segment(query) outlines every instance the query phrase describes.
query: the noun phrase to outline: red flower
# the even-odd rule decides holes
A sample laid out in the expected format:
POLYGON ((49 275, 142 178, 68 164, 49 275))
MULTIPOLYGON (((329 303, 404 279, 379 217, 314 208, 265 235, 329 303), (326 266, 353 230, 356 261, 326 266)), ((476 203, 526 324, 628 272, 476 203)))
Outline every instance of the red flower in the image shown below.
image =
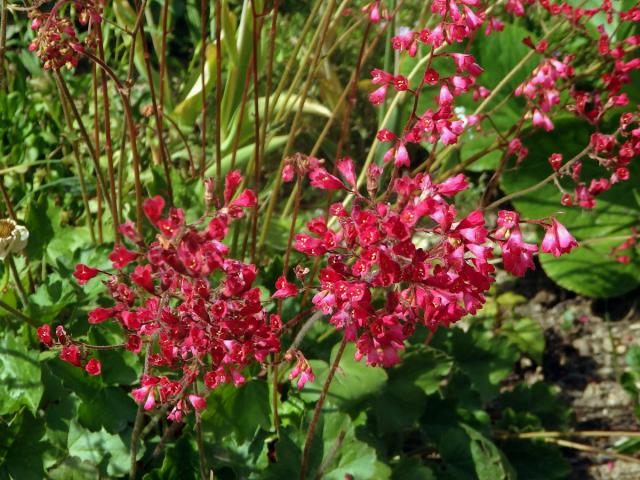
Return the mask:
POLYGON ((61 351, 60 356, 61 360, 65 361, 75 366, 81 367, 80 356, 80 352, 77 346, 73 345, 64 346, 61 351))
POLYGON ((322 189, 329 190, 334 190, 345 189, 344 184, 336 177, 328 173, 325 169, 321 167, 317 167, 309 173, 309 177, 311 181, 311 186, 322 189))
POLYGON ((201 410, 205 408, 206 408, 206 401, 203 397, 195 395, 194 396, 193 394, 188 396, 190 402, 196 410, 201 410))
POLYGON ((77 264, 75 270, 72 275, 77 279, 79 285, 83 285, 87 283, 91 279, 95 277, 99 272, 99 270, 89 267, 83 264, 77 264))
POLYGON ((95 358, 90 360, 89 361, 85 366, 85 371, 89 374, 93 376, 97 376, 101 374, 101 366, 100 362, 96 359, 95 358))
POLYGON ((89 312, 88 321, 91 324, 97 324, 102 322, 114 316, 114 310, 110 308, 103 308, 99 307, 89 312))
POLYGON ((341 175, 346 179, 348 183, 355 187, 356 183, 356 177, 355 168, 353 160, 349 157, 345 157, 337 162, 337 167, 341 175))
POLYGON ((242 207, 246 208, 255 206, 257 202, 257 198, 254 192, 250 189, 246 189, 232 202, 231 206, 242 207))
POLYGON ((563 158, 562 154, 558 153, 553 153, 549 158, 548 160, 551 166, 554 171, 558 171, 560 168, 562 164, 563 158))
POLYGON ((298 291, 297 287, 293 284, 287 281, 285 276, 280 276, 276 282, 276 286, 277 290, 272 296, 272 298, 281 299, 292 297, 297 295, 298 291))
POLYGON ((155 196, 144 201, 143 208, 146 215, 152 224, 156 225, 158 221, 162 218, 162 212, 164 208, 165 204, 164 199, 160 196, 155 196))
POLYGON ((123 245, 117 244, 112 252, 108 257, 112 262, 114 268, 118 269, 122 269, 135 260, 139 256, 137 253, 127 250, 123 245))
POLYGON ((550 226, 545 226, 546 232, 541 245, 542 252, 550 253, 557 257, 565 253, 569 253, 573 248, 579 246, 575 239, 563 225, 554 218, 550 226))
POLYGON ((243 178, 239 170, 233 170, 227 175, 225 181, 224 198, 225 204, 228 204, 233 197, 239 186, 242 182, 243 178))
POLYGON ((127 340, 126 349, 134 353, 139 353, 141 349, 141 340, 139 336, 135 335, 130 335, 127 340))
POLYGON ((37 334, 41 342, 50 347, 54 344, 53 343, 51 335, 51 330, 50 325, 46 324, 42 326, 37 328, 37 334))
POLYGON ((138 285, 143 288, 150 293, 154 293, 154 285, 152 275, 152 267, 148 265, 143 266, 137 265, 134 270, 130 277, 133 283, 138 285))

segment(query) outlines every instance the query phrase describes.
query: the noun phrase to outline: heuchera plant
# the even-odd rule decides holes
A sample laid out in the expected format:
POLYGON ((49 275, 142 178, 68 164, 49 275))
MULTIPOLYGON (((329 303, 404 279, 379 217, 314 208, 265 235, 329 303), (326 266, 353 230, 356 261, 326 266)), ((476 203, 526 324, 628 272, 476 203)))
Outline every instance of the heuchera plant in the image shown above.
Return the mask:
MULTIPOLYGON (((303 255, 322 259, 317 277, 301 266, 295 267, 295 281, 284 271, 269 299, 254 284, 258 267, 230 257, 225 240, 231 222, 242 217, 247 209, 256 207, 257 195, 249 189, 237 193, 242 177, 234 170, 226 176, 223 197, 217 200, 212 181, 208 181, 204 214, 190 224, 180 208, 165 209, 164 200, 158 196, 144 201, 144 213, 155 230, 153 237, 127 222, 119 228, 127 243, 116 245, 110 256, 114 270, 104 272, 89 265, 78 265, 74 274, 80 285, 101 277, 113 302, 110 307, 97 307, 89 312, 88 323, 116 322, 121 327, 126 343, 113 346, 146 356, 145 368, 132 397, 147 410, 167 404, 169 420, 181 421, 188 412, 205 408, 207 391, 198 390, 199 378, 209 391, 222 384, 242 385, 246 381, 245 368, 255 363, 294 362, 290 375, 300 389, 315 376, 303 353, 283 347, 281 316, 266 314, 265 303, 310 294, 314 310, 322 313, 343 335, 343 341, 356 343, 356 359, 373 366, 390 367, 400 361, 399 351, 420 325, 432 330, 447 326, 482 309, 498 265, 517 277, 534 268, 534 256, 540 251, 557 256, 570 252, 578 244, 558 216, 528 220, 512 210, 491 211, 519 194, 488 202, 509 157, 526 163, 528 152, 521 137, 525 125, 554 134, 554 115, 567 110, 595 127, 590 141, 576 157, 566 160, 560 152, 549 156, 549 176, 543 184, 554 182, 563 194, 558 210, 568 206, 594 208, 597 196, 630 177, 629 162, 640 153, 640 130, 637 109, 619 115, 616 128, 605 131, 604 116, 631 102, 621 88, 631 81, 631 72, 640 69, 640 58, 632 56, 640 44, 640 34, 612 41, 601 27, 598 48, 601 57, 596 69, 575 62, 575 56, 550 47, 546 37, 537 42, 523 39, 540 63, 512 94, 527 104, 510 130, 500 134, 501 162, 489 184, 488 194, 473 211, 461 213, 454 203, 456 195, 470 187, 467 177, 454 169, 432 173, 440 152, 464 141, 465 132, 479 133, 495 128, 485 106, 493 98, 491 90, 481 85, 483 68, 465 46, 478 35, 494 35, 505 27, 497 14, 524 15, 528 7, 543 8, 581 32, 590 18, 603 13, 610 21, 614 14, 610 0, 590 9, 542 0, 487 2, 476 0, 432 0, 430 9, 435 24, 419 31, 403 30, 392 38, 392 46, 400 54, 425 60, 418 80, 376 68, 370 73, 375 89, 367 96, 372 105, 383 105, 392 93, 406 96, 411 110, 401 130, 379 129, 375 142, 387 145, 381 164, 366 161, 358 176, 358 163, 348 157, 336 158, 332 169, 319 158, 300 154, 289 158, 281 169, 284 181, 309 182, 312 188, 344 195, 326 213, 307 222, 305 233, 292 228, 292 247, 303 255), (607 174, 587 184, 581 175, 583 161, 596 162, 607 174), (418 145, 429 147, 430 157, 415 171, 410 152, 418 145), (474 113, 464 116, 456 107, 461 96, 469 96, 480 105, 474 113), (540 245, 526 242, 521 226, 542 228, 543 239, 540 245), (582 91, 577 80, 583 75, 592 75, 594 89, 582 91), (432 96, 431 107, 420 110, 422 95, 432 96), (570 192, 558 180, 572 179, 576 188, 570 192)), ((59 16, 59 4, 49 12, 32 15, 37 36, 31 47, 49 69, 72 68, 91 45, 90 35, 81 42, 71 19, 59 16)), ((102 366, 90 355, 94 347, 74 339, 60 324, 53 329, 46 325, 37 330, 43 344, 60 350, 60 358, 97 376, 102 366)), ((391 15, 378 0, 361 9, 373 28, 390 20, 391 15)), ((101 22, 100 10, 93 2, 75 2, 81 23, 101 22)), ((306 441, 302 471, 304 476, 310 442, 324 396, 320 397, 306 441)), ((627 257, 619 253, 636 243, 636 230, 613 254, 623 263, 627 257)), ((640 7, 619 14, 620 20, 640 22, 640 7)))

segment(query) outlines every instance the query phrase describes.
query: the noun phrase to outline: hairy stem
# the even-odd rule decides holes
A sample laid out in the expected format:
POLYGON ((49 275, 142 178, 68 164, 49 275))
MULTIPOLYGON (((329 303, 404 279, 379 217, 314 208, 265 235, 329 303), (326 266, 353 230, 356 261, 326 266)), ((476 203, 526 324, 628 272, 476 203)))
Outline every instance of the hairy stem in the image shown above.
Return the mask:
POLYGON ((221 17, 222 13, 221 0, 215 0, 215 37, 216 59, 216 100, 215 123, 215 153, 216 179, 217 191, 221 191, 222 182, 222 178, 221 164, 222 160, 221 145, 221 137, 222 127, 221 123, 222 93, 222 56, 221 33, 222 28, 221 23, 221 17))
MULTIPOLYGON (((560 172, 554 172, 536 184, 524 189, 505 196, 499 199, 485 207, 484 210, 492 210, 505 203, 538 190, 559 177, 560 172)), ((562 171, 567 171, 570 166, 588 153, 592 149, 591 145, 588 146, 562 166, 562 171)))
MULTIPOLYGON (((139 443, 143 425, 144 415, 144 402, 141 402, 138 406, 131 438, 130 451, 130 469, 129 476, 130 480, 135 480, 137 471, 137 455, 139 443)), ((153 341, 150 341, 146 351, 143 371, 143 375, 147 375, 150 367, 149 358, 151 354, 153 345, 153 341)))
MULTIPOLYGON (((71 145, 78 173, 78 177, 80 185, 82 198, 86 214, 87 224, 89 230, 91 241, 95 244, 96 240, 92 218, 89 203, 89 197, 86 186, 84 169, 82 163, 77 140, 71 138, 71 145)), ((58 84, 58 88, 64 117, 70 134, 73 132, 73 122, 67 101, 62 91, 62 87, 58 84)))
MULTIPOLYGON (((113 232, 114 238, 114 242, 119 242, 120 238, 120 233, 118 227, 121 222, 118 206, 118 200, 114 166, 113 151, 113 146, 111 130, 110 101, 106 73, 101 69, 101 85, 103 105, 103 116, 105 143, 105 151, 108 171, 112 212, 115 212, 118 218, 114 219, 113 232)), ((100 59, 104 61, 105 56, 104 49, 104 43, 101 24, 96 26, 98 37, 98 55, 100 59)))
POLYGON ((303 452, 300 474, 300 479, 305 480, 306 471, 308 466, 309 457, 313 440, 314 433, 320 416, 321 410, 325 400, 332 381, 338 368, 340 362, 345 350, 347 343, 346 335, 343 335, 341 343, 324 384, 314 410, 312 419, 306 437, 303 452))
POLYGON ((7 31, 7 0, 1 0, 0 9, 0 92, 6 92, 7 86, 5 64, 6 43, 7 31))
MULTIPOLYGON (((99 157, 85 127, 80 114, 75 104, 62 75, 57 70, 54 74, 64 98, 65 98, 71 108, 71 111, 80 131, 81 136, 89 151, 91 159, 92 159, 98 185, 103 195, 106 197, 108 191, 106 187, 99 163, 99 157)), ((114 221, 117 221, 117 215, 113 208, 113 206, 107 197, 105 199, 107 204, 110 205, 112 217, 114 221)))
MULTIPOLYGON (((201 29, 200 33, 201 37, 200 58, 201 93, 201 123, 200 130, 201 151, 199 169, 199 177, 204 180, 206 160, 206 137, 207 123, 206 118, 207 114, 206 101, 206 85, 205 81, 206 55, 206 40, 207 4, 206 0, 201 0, 200 7, 200 13, 201 29)), ((220 59, 215 59, 218 64, 220 59)))
MULTIPOLYGON (((278 169, 276 173, 270 199, 267 208, 264 221, 260 235, 258 250, 261 251, 264 245, 271 221, 274 209, 278 199, 280 186, 282 181, 282 170, 286 159, 289 155, 292 148, 298 126, 302 116, 304 105, 312 83, 313 76, 309 75, 304 85, 298 109, 293 121, 290 134, 287 141, 278 169)), ((321 50, 326 38, 326 34, 330 23, 331 16, 336 4, 336 0, 330 0, 322 20, 320 29, 321 33, 320 39, 317 43, 315 59, 311 70, 315 70, 315 64, 319 62, 321 50)))

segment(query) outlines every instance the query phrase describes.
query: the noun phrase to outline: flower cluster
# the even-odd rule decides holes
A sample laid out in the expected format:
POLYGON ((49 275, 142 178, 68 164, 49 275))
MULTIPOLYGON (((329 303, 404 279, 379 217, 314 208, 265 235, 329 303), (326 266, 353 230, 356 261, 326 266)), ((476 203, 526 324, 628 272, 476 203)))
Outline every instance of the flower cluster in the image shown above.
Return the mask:
MULTIPOLYGON (((440 77, 439 73, 432 67, 427 68, 417 91, 411 92, 418 98, 424 86, 433 86, 438 88, 438 94, 436 98, 437 110, 429 108, 419 115, 414 110, 402 134, 398 136, 387 129, 379 130, 377 137, 380 142, 393 142, 393 146, 387 151, 384 157, 386 162, 393 160, 396 167, 409 166, 409 156, 405 145, 409 143, 419 144, 426 141, 434 145, 439 141, 446 145, 456 144, 466 125, 475 125, 479 119, 471 114, 463 121, 454 114, 454 97, 473 90, 475 100, 488 96, 489 91, 483 87, 476 85, 476 77, 484 71, 476 62, 472 55, 461 53, 448 53, 438 54, 432 53, 433 58, 449 58, 455 66, 455 74, 449 77, 440 77)), ((389 86, 393 85, 396 91, 409 91, 408 79, 401 75, 395 76, 378 69, 372 71, 373 84, 383 84, 370 95, 369 99, 374 104, 381 104, 389 86)))
MULTIPOLYGON (((419 324, 435 330, 439 326, 447 326, 468 314, 475 314, 485 303, 484 295, 493 281, 494 268, 489 261, 492 257, 491 239, 502 248, 505 269, 516 275, 522 275, 533 266, 532 256, 538 249, 537 245, 524 244, 520 233, 518 216, 513 212, 501 212, 497 230, 491 236, 486 227, 483 212, 476 210, 461 218, 449 200, 469 186, 462 173, 436 184, 429 175, 421 174, 397 178, 382 199, 375 199, 380 179, 378 166, 370 169, 367 183, 370 199, 357 193, 352 159, 344 159, 338 163, 338 169, 349 185, 319 167, 309 173, 313 186, 323 189, 341 189, 351 191, 356 196, 350 211, 340 202, 331 206, 330 213, 339 226, 335 229, 322 216, 307 222, 308 233, 298 234, 295 239, 295 249, 309 256, 326 256, 328 265, 319 272, 320 287, 312 299, 315 308, 331 316, 330 323, 344 331, 348 340, 356 342, 358 358, 366 357, 368 364, 388 367, 399 361, 398 352, 419 324)), ((554 219, 548 224, 542 250, 554 254, 566 253, 577 244, 563 226, 554 219)))
POLYGON ((72 3, 76 13, 75 19, 84 27, 90 23, 97 24, 102 21, 102 5, 100 0, 75 0, 73 1, 59 1, 49 12, 42 12, 34 10, 30 13, 32 30, 36 31, 36 36, 29 46, 29 50, 35 53, 42 62, 46 70, 58 70, 64 67, 71 69, 77 66, 81 55, 85 51, 85 47, 92 44, 95 40, 94 35, 90 30, 83 40, 80 40, 76 31, 73 18, 58 15, 58 11, 67 3, 72 3))
MULTIPOLYGON (((116 272, 112 274, 84 265, 77 265, 74 275, 81 285, 100 275, 105 277, 104 283, 113 301, 111 306, 94 308, 88 315, 88 323, 115 322, 121 327, 125 341, 123 348, 135 353, 145 352, 147 367, 141 381, 141 386, 131 393, 147 410, 159 403, 170 403, 173 407, 168 418, 179 421, 190 408, 204 408, 205 399, 194 390, 196 379, 202 378, 207 388, 211 390, 224 383, 239 385, 246 381, 242 370, 256 362, 265 362, 269 354, 280 351, 279 333, 282 323, 277 315, 268 315, 263 306, 260 289, 254 285, 257 274, 257 266, 229 258, 229 248, 222 242, 227 234, 230 222, 244 215, 245 209, 253 207, 256 202, 255 194, 248 189, 236 194, 243 177, 235 170, 226 177, 223 205, 192 224, 186 224, 184 210, 171 207, 166 216, 164 201, 160 196, 144 201, 144 213, 157 231, 155 238, 148 244, 130 221, 121 226, 120 231, 131 242, 131 247, 116 245, 109 257, 116 272)), ((91 347, 76 341, 65 333, 62 327, 57 327, 55 340, 51 337, 49 325, 39 331, 42 342, 49 346, 62 346, 60 358, 80 367, 91 347)), ((84 368, 92 374, 100 370, 92 360, 84 368)))
POLYGON ((516 96, 524 96, 527 100, 531 112, 533 125, 548 131, 553 130, 554 126, 549 116, 552 108, 560 103, 560 92, 558 88, 558 82, 573 77, 574 70, 570 63, 573 57, 567 56, 561 60, 553 58, 545 58, 533 72, 529 79, 516 88, 515 93, 516 96))
POLYGON ((591 135, 590 142, 585 150, 590 158, 606 171, 606 176, 592 178, 588 184, 582 179, 582 163, 580 159, 576 158, 562 165, 563 160, 562 155, 555 153, 550 156, 549 161, 552 167, 560 176, 572 179, 575 184, 573 195, 562 188, 562 204, 566 206, 577 205, 583 208, 594 208, 596 204, 596 197, 610 189, 613 184, 629 180, 630 176, 629 166, 632 159, 640 154, 640 116, 635 113, 628 112, 620 115, 618 128, 612 135, 598 132, 591 135))

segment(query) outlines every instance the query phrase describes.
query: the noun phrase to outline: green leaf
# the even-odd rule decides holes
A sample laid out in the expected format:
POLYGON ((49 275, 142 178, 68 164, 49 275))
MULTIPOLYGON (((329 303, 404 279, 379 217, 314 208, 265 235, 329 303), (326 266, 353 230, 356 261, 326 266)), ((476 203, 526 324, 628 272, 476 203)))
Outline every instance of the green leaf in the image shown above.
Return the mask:
MULTIPOLYGON (((95 433, 85 429, 73 420, 70 425, 68 444, 69 455, 77 458, 90 464, 98 466, 100 470, 110 476, 120 476, 126 474, 129 469, 129 450, 120 437, 120 436, 110 434, 104 429, 95 433)), ((112 414, 117 414, 117 412, 112 412, 112 414)), ((141 451, 140 456, 144 453, 141 451)))
POLYGON ((145 475, 142 480, 168 480, 177 479, 186 480, 199 478, 199 462, 197 452, 189 435, 182 434, 175 444, 167 447, 161 467, 145 475))
MULTIPOLYGON (((626 235, 630 227, 636 224, 640 210, 634 194, 640 190, 640 167, 632 163, 630 180, 613 185, 611 189, 598 196, 595 209, 585 209, 578 207, 563 207, 560 203, 561 193, 552 182, 537 190, 516 198, 512 202, 518 211, 527 218, 541 218, 563 212, 559 219, 579 241, 586 240, 592 242, 558 258, 543 254, 540 258, 544 270, 552 279, 563 287, 584 295, 603 298, 624 294, 640 285, 640 260, 635 256, 629 265, 620 265, 608 254, 616 242, 593 240, 610 236, 626 235)), ((536 131, 524 142, 530 153, 526 160, 518 168, 507 171, 501 181, 501 186, 506 194, 518 192, 536 184, 553 173, 547 159, 553 153, 562 153, 566 161, 583 150, 588 143, 592 129, 583 122, 575 119, 558 120, 552 136, 545 132, 536 131)), ((582 178, 587 184, 593 178, 599 178, 607 174, 592 159, 586 159, 583 163, 582 178)), ((563 187, 570 191, 576 186, 570 179, 562 179, 563 187)))
POLYGON ((391 479, 394 480, 436 480, 436 476, 431 469, 421 463, 419 460, 410 458, 404 458, 398 465, 394 467, 391 479))
POLYGON ((540 255, 541 264, 546 274, 562 287, 575 292, 581 295, 598 298, 607 298, 621 295, 636 288, 640 285, 640 259, 635 252, 631 255, 632 261, 627 264, 618 263, 610 253, 612 249, 619 245, 622 241, 599 241, 593 243, 582 245, 567 254, 557 257, 547 254, 540 255))
POLYGON ((640 346, 634 344, 629 350, 625 356, 626 361, 628 366, 633 370, 640 371, 640 346))
MULTIPOLYGON (((451 329, 446 342, 455 362, 454 365, 469 377, 472 387, 480 394, 483 401, 489 401, 499 393, 499 383, 508 376, 518 358, 518 353, 516 348, 507 338, 495 335, 489 330, 484 330, 480 324, 474 324, 467 333, 457 329, 451 329)), ((433 345, 437 347, 435 339, 433 345)))
MULTIPOLYGON (((538 418, 542 427, 548 430, 565 430, 570 426, 571 414, 570 408, 562 403, 558 397, 558 391, 553 387, 542 382, 538 382, 531 386, 520 384, 510 391, 502 393, 496 400, 496 405, 499 410, 511 409, 515 412, 531 414, 538 418)), ((510 425, 503 425, 505 429, 510 425)))
MULTIPOLYGON (((17 430, 17 434, 9 448, 4 452, 0 449, 0 458, 4 457, 4 461, 0 466, 0 479, 39 480, 45 478, 43 463, 43 452, 47 445, 42 440, 45 431, 42 419, 37 419, 28 412, 23 410, 13 421, 17 430)), ((0 447, 3 443, 0 439, 0 447)), ((1 428, 0 433, 4 433, 1 428)))
POLYGON ((439 450, 445 465, 444 479, 470 480, 511 480, 516 478, 515 473, 503 453, 498 449, 496 445, 478 431, 464 424, 460 424, 458 428, 451 428, 441 439, 439 443, 439 450))
POLYGON ((330 480, 343 480, 348 475, 360 479, 373 479, 375 472, 376 453, 372 447, 357 439, 355 433, 355 423, 362 423, 366 417, 363 413, 353 424, 348 415, 336 412, 331 412, 324 415, 322 435, 324 456, 321 466, 323 474, 322 478, 330 480))
POLYGON ((409 346, 402 356, 402 360, 400 364, 388 370, 389 379, 383 393, 375 399, 374 410, 378 427, 381 433, 399 432, 416 424, 425 411, 427 396, 437 391, 440 385, 452 369, 452 360, 441 351, 423 345, 409 346))
POLYGON ((38 359, 37 351, 33 350, 21 337, 9 333, 0 340, 0 414, 4 415, 18 411, 24 405, 35 415, 43 393, 43 387, 41 381, 42 372, 38 359))
POLYGON ((268 383, 261 380, 253 380, 240 387, 232 385, 223 385, 215 389, 207 398, 207 407, 202 416, 203 422, 207 430, 212 432, 216 438, 224 438, 232 432, 236 434, 239 440, 251 440, 259 427, 268 431, 272 425, 268 383))
POLYGON ((30 302, 29 308, 31 312, 31 316, 42 323, 48 323, 54 319, 66 308, 77 301, 76 293, 72 283, 68 280, 62 279, 58 273, 53 273, 47 277, 46 283, 42 283, 29 298, 30 302))
POLYGON ((572 478, 572 469, 570 464, 565 460, 557 446, 540 441, 511 440, 500 444, 502 450, 509 459, 509 461, 516 472, 518 480, 562 480, 572 478))
POLYGON ((545 346, 544 331, 539 322, 530 318, 522 318, 515 320, 508 320, 501 326, 501 333, 507 337, 512 342, 516 345, 521 352, 529 356, 539 364, 541 364, 545 346))
POLYGON ((45 194, 41 194, 37 200, 31 199, 25 220, 26 225, 30 233, 30 236, 26 251, 30 258, 38 259, 42 257, 45 248, 48 243, 54 236, 54 227, 52 222, 60 213, 56 214, 54 205, 49 196, 45 194))
POLYGON ((76 457, 69 457, 54 468, 47 472, 48 476, 51 480, 93 480, 100 477, 100 473, 96 466, 82 461, 76 457))
POLYGON ((81 425, 92 431, 99 431, 104 428, 107 432, 115 434, 124 431, 134 420, 137 409, 134 401, 128 392, 121 388, 113 387, 107 387, 102 389, 94 396, 82 402, 78 409, 78 420, 81 425), (113 412, 117 412, 116 416, 113 412))
POLYGON ((476 473, 479 480, 501 480, 516 479, 515 473, 502 452, 498 449, 494 443, 472 428, 463 424, 462 426, 470 439, 471 453, 475 466, 476 473))
MULTIPOLYGON (((368 367, 363 360, 359 362, 355 360, 355 345, 350 342, 346 347, 338 368, 332 382, 327 395, 327 399, 343 408, 351 408, 367 397, 381 391, 388 378, 385 370, 379 367, 368 367)), ((316 401, 327 377, 329 369, 324 363, 311 362, 316 376, 315 381, 306 385, 301 395, 304 400, 312 402, 316 401)), ((331 363, 335 357, 339 348, 339 343, 333 347, 331 354, 331 363)))

